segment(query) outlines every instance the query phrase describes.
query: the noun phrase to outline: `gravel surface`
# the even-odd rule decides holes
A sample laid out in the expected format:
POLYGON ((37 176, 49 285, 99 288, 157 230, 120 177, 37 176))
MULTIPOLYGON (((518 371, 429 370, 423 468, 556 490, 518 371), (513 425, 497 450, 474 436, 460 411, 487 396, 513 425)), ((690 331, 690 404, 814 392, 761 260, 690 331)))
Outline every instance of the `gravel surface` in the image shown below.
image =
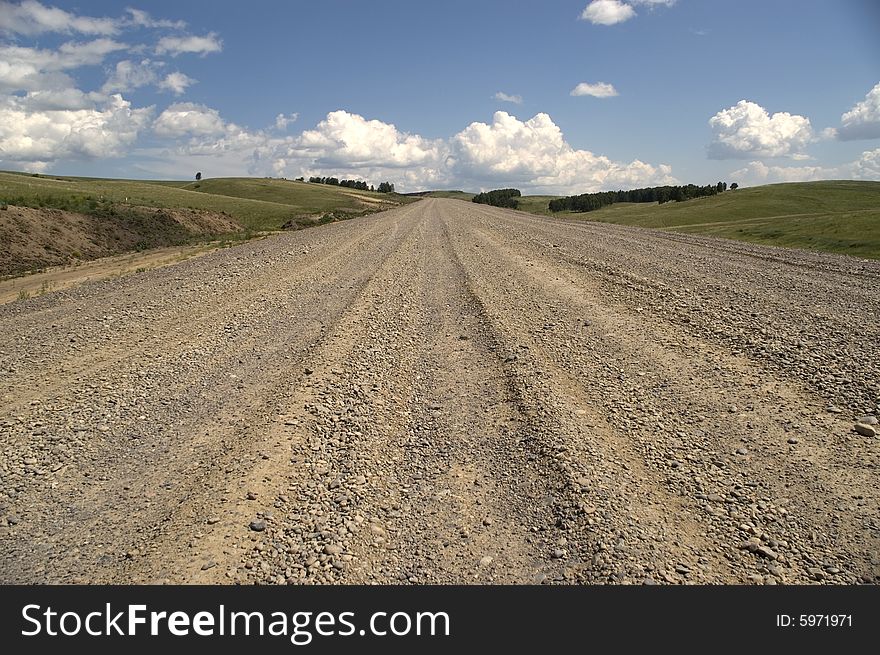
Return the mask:
POLYGON ((375 583, 850 584, 880 582, 880 521, 877 474, 880 457, 880 263, 678 234, 539 217, 451 200, 428 199, 392 211, 252 242, 172 266, 5 305, 0 312, 0 581, 8 583, 375 583))

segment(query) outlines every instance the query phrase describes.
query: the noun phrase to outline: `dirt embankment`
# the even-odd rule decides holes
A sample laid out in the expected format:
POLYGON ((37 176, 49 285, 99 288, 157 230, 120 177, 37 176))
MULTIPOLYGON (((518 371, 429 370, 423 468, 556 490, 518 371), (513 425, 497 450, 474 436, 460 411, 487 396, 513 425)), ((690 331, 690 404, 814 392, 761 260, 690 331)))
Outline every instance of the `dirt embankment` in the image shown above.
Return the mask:
POLYGON ((181 245, 199 237, 240 231, 243 227, 228 215, 191 209, 163 209, 133 206, 119 206, 95 215, 85 214, 57 209, 9 206, 0 212, 0 275, 13 275, 83 260, 89 260, 143 249, 181 245))

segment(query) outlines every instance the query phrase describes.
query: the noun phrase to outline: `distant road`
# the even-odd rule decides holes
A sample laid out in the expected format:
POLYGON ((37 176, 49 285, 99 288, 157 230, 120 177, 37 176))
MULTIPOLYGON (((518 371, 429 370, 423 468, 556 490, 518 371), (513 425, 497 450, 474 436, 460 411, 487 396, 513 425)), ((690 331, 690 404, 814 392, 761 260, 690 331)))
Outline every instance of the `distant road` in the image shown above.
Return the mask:
POLYGON ((861 435, 852 429, 857 418, 880 413, 880 263, 609 225, 545 218, 448 199, 427 199, 387 212, 247 243, 171 266, 7 304, 0 314, 0 582, 345 583, 852 583, 880 580, 880 443, 867 416, 861 435))

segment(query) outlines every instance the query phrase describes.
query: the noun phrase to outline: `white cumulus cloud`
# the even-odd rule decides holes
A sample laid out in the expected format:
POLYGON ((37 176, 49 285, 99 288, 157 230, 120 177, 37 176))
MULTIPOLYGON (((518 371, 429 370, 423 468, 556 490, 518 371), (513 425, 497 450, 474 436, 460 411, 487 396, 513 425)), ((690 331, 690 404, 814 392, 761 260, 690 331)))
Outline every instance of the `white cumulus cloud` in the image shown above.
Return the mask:
POLYGON ((398 130, 394 125, 377 120, 368 120, 359 115, 339 110, 330 113, 312 130, 306 130, 296 139, 290 151, 293 156, 310 158, 322 165, 340 165, 348 167, 373 167, 377 166, 401 168, 436 162, 441 156, 442 144, 441 140, 430 140, 398 130))
POLYGON ((742 158, 766 158, 798 155, 815 138, 808 118, 786 112, 779 112, 771 115, 761 106, 753 102, 741 100, 734 106, 719 112, 708 121, 713 133, 713 138, 708 148, 709 157, 715 159, 742 158))
POLYGON ((101 63, 108 54, 126 49, 126 45, 111 39, 103 38, 87 42, 70 42, 62 44, 57 50, 50 50, 10 45, 0 45, 0 91, 10 92, 44 90, 49 89, 56 90, 74 86, 73 81, 64 71, 101 63))
POLYGON ((760 161, 752 161, 746 166, 730 173, 729 178, 743 185, 754 185, 787 182, 802 182, 835 179, 851 179, 873 181, 880 181, 880 148, 863 152, 856 160, 837 166, 769 166, 760 161))
POLYGON ((635 16, 636 13, 630 5, 618 0, 593 0, 582 12, 580 16, 581 20, 587 20, 594 24, 603 25, 611 25, 626 21, 635 16))
POLYGON ((671 183, 675 182, 668 165, 655 166, 636 160, 627 163, 614 161, 586 150, 575 149, 566 142, 560 129, 546 113, 540 113, 525 122, 502 111, 494 113, 492 125, 475 121, 451 139, 452 172, 455 178, 485 187, 502 184, 524 187, 532 191, 567 193, 596 191, 601 189, 671 183))
POLYGON ((873 139, 880 138, 880 82, 866 94, 865 99, 859 102, 851 109, 841 116, 841 127, 836 130, 836 136, 841 140, 873 139))
POLYGON ((128 17, 119 21, 127 26, 131 26, 143 28, 155 28, 184 29, 186 26, 186 22, 181 20, 155 19, 148 12, 138 9, 129 7, 125 10, 128 15, 128 17))
POLYGON ((567 144, 559 127, 543 112, 524 122, 503 111, 496 112, 491 123, 474 122, 449 139, 430 139, 398 129, 395 125, 341 110, 331 112, 315 126, 293 136, 279 136, 277 128, 252 131, 224 121, 216 110, 189 103, 178 103, 161 114, 154 124, 155 135, 175 139, 172 149, 164 157, 165 163, 178 161, 183 172, 194 166, 193 157, 211 158, 196 166, 230 174, 274 175, 289 177, 327 175, 365 179, 374 183, 389 179, 402 191, 451 186, 471 189, 513 185, 528 192, 570 193, 677 183, 668 164, 654 165, 637 160, 622 163, 567 144))
POLYGON ((200 104, 188 103, 173 103, 158 116, 153 125, 154 132, 159 136, 177 138, 185 136, 199 136, 220 135, 226 133, 226 123, 220 116, 219 111, 200 104))
POLYGON ((48 7, 35 0, 26 0, 17 5, 7 1, 0 2, 0 31, 30 36, 50 32, 59 32, 66 33, 77 32, 90 35, 113 35, 120 31, 116 21, 109 18, 98 18, 76 15, 55 7, 48 7))
POLYGON ((72 13, 59 8, 45 5, 35 0, 25 0, 17 4, 3 0, 0 3, 0 32, 32 36, 48 33, 79 33, 87 35, 97 35, 112 36, 130 28, 171 29, 182 29, 186 27, 186 22, 179 20, 155 19, 148 12, 130 7, 125 9, 125 14, 119 18, 85 16, 72 13))
POLYGON ((163 55, 167 54, 173 57, 183 54, 198 54, 203 56, 210 53, 219 52, 222 50, 222 42, 214 32, 204 36, 185 35, 179 36, 165 36, 159 39, 155 50, 157 55, 163 55))
POLYGON ((294 112, 286 115, 281 113, 276 116, 275 123, 275 128, 282 131, 287 129, 288 125, 298 120, 298 113, 294 112))
POLYGON ((124 60, 117 62, 115 66, 102 88, 103 93, 125 92, 151 84, 155 83, 157 79, 156 69, 158 64, 148 59, 144 59, 139 62, 124 60))
POLYGON ((619 0, 594 0, 581 12, 580 19, 585 20, 597 25, 612 25, 627 21, 637 15, 632 5, 640 5, 645 6, 652 11, 655 7, 664 6, 669 7, 675 4, 677 0, 630 0, 626 2, 619 0))
POLYGON ((175 71, 166 75, 162 80, 158 82, 157 86, 160 90, 169 91, 176 95, 180 95, 184 93, 188 87, 196 83, 196 80, 179 71, 175 71))
POLYGON ((522 96, 513 94, 508 94, 501 91, 497 91, 493 97, 497 100, 503 102, 507 102, 515 104, 522 104, 523 100, 522 96))
POLYGON ((152 107, 133 109, 130 103, 117 94, 109 97, 101 106, 73 109, 36 109, 28 97, 8 96, 0 102, 0 162, 16 168, 22 167, 28 170, 43 170, 49 164, 60 159, 85 159, 121 156, 136 140, 139 134, 149 123, 152 107))
POLYGON ((619 95, 617 91, 612 84, 603 82, 591 83, 581 82, 570 93, 571 96, 591 96, 599 98, 605 98, 619 95))

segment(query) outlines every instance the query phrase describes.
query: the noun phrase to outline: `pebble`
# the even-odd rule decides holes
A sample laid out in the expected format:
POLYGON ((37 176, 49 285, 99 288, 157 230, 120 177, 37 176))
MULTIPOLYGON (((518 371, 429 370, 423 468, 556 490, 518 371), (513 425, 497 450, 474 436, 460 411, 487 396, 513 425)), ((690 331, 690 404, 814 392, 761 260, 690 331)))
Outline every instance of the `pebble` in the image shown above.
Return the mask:
POLYGON ((554 559, 561 559, 566 556, 564 555, 566 554, 564 550, 560 549, 556 549, 552 551, 551 556, 554 559))
POLYGON ((880 422, 876 416, 870 415, 865 415, 857 419, 857 423, 872 426, 876 426, 880 422))
POLYGON ((341 546, 334 544, 328 544, 324 546, 323 551, 326 555, 335 556, 341 554, 343 550, 341 546))
POLYGON ((487 555, 487 556, 482 557, 479 562, 479 565, 483 567, 489 566, 494 561, 493 557, 487 555))
POLYGON ((256 532, 260 532, 265 531, 267 526, 266 521, 262 520, 255 520, 250 523, 250 529, 256 532))
POLYGON ((799 443, 799 439, 795 437, 789 437, 787 441, 788 443, 793 445, 799 443))

